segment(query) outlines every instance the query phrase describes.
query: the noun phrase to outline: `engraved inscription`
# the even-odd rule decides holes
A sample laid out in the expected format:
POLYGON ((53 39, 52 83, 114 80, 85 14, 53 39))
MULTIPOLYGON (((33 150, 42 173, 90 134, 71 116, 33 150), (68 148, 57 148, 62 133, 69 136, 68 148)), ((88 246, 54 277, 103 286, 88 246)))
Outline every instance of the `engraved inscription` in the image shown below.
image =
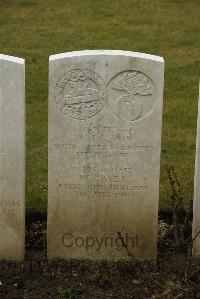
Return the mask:
POLYGON ((86 199, 91 196, 92 197, 96 199, 118 200, 117 199, 123 200, 127 200, 133 196, 133 192, 148 192, 150 188, 145 178, 143 183, 142 181, 141 184, 123 184, 123 182, 119 183, 104 184, 98 183, 97 184, 93 183, 89 184, 85 182, 84 184, 80 183, 60 183, 58 186, 58 191, 61 192, 71 192, 75 193, 75 198, 79 198, 86 199))
POLYGON ((112 109, 115 115, 119 118, 125 121, 133 121, 141 119, 147 115, 152 109, 154 100, 154 96, 155 90, 153 82, 147 75, 141 72, 137 71, 124 71, 114 76, 108 84, 109 88, 109 100, 111 100, 112 109))
POLYGON ((73 155, 75 155, 80 158, 83 157, 87 157, 92 156, 96 158, 120 158, 118 157, 125 159, 132 156, 133 155, 137 152, 138 153, 152 152, 154 149, 153 145, 151 144, 148 145, 144 144, 139 145, 135 144, 123 144, 119 145, 115 144, 82 144, 78 144, 78 142, 73 142, 73 141, 66 144, 55 144, 55 150, 59 152, 64 152, 68 151, 73 152, 73 155))
POLYGON ((13 222, 13 218, 15 211, 15 209, 13 208, 4 208, 0 210, 0 225, 3 225, 8 223, 12 224, 13 222))
POLYGON ((68 72, 60 79, 56 85, 55 96, 57 104, 66 116, 76 119, 83 120, 91 118, 101 111, 105 104, 107 99, 105 85, 103 79, 97 74, 93 71, 85 69, 75 69, 68 72))
POLYGON ((0 150, 0 154, 12 154, 16 153, 16 149, 12 146, 9 146, 5 147, 1 147, 0 150))
POLYGON ((124 144, 120 145, 112 144, 97 144, 83 145, 79 145, 77 141, 77 143, 69 142, 71 143, 61 144, 55 144, 55 150, 58 151, 63 151, 70 150, 75 151, 73 150, 81 151, 85 151, 85 153, 100 152, 111 152, 122 151, 126 152, 145 151, 151 151, 153 150, 153 146, 152 145, 148 145, 124 144))
POLYGON ((9 223, 10 224, 14 224, 14 217, 16 209, 16 208, 21 206, 21 201, 19 200, 2 200, 4 199, 0 200, 0 225, 5 225, 9 223))
POLYGON ((106 125, 101 126, 93 124, 90 124, 85 122, 79 129, 80 131, 78 137, 82 139, 89 136, 90 140, 101 140, 101 139, 109 141, 110 140, 120 140, 123 138, 130 141, 135 139, 135 128, 129 127, 128 127, 125 131, 123 127, 121 128, 114 125, 110 126, 106 125))
POLYGON ((21 206, 21 201, 19 200, 2 200, 4 199, 0 200, 0 207, 17 207, 21 206))

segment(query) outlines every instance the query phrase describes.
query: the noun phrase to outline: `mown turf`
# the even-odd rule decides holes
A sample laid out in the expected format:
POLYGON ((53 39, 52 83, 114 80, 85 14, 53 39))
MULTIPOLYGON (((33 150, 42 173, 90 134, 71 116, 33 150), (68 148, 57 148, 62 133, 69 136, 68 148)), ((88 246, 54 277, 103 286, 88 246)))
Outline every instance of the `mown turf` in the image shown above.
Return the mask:
POLYGON ((27 144, 27 188, 26 192, 27 208, 45 211, 47 200, 47 104, 48 82, 48 56, 52 54, 74 50, 91 49, 120 49, 148 53, 163 56, 166 64, 165 77, 164 110, 161 167, 161 182, 160 193, 162 207, 169 205, 169 196, 170 188, 165 169, 165 165, 173 165, 182 184, 187 204, 193 193, 193 180, 197 108, 198 84, 200 69, 200 5, 199 0, 82 0, 50 0, 46 1, 36 0, 1 0, 0 5, 0 52, 6 54, 22 57, 26 59, 27 144))

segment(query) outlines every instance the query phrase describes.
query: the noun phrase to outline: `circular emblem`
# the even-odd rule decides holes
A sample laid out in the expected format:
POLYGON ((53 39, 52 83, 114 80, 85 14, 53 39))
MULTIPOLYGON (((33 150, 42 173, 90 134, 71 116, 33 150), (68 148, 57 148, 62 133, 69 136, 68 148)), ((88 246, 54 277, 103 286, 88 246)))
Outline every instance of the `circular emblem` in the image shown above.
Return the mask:
POLYGON ((113 112, 117 117, 125 121, 133 121, 141 119, 144 117, 152 110, 154 101, 154 94, 155 90, 153 82, 147 75, 138 71, 124 71, 114 76, 108 84, 109 88, 109 100, 112 106, 113 112))
POLYGON ((105 85, 103 79, 99 75, 94 72, 90 70, 82 69, 75 69, 68 72, 60 79, 56 85, 55 97, 57 104, 62 111, 67 116, 71 118, 78 119, 82 120, 90 118, 94 116, 102 110, 106 102, 106 92, 105 85))

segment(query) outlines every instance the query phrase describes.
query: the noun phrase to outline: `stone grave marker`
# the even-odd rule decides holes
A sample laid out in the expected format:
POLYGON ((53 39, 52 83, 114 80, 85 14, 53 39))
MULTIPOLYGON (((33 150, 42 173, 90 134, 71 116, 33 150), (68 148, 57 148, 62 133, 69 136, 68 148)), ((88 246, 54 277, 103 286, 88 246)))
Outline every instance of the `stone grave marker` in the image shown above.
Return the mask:
POLYGON ((0 260, 20 261, 24 259, 25 237, 25 152, 25 63, 23 59, 0 54, 0 260))
MULTIPOLYGON (((195 239, 193 245, 193 255, 196 256, 200 256, 200 98, 199 96, 198 108, 197 132, 196 145, 196 151, 195 168, 194 187, 194 196, 193 215, 193 238, 195 239)), ((199 86, 199 94, 200 96, 200 84, 199 86)))
POLYGON ((139 260, 155 260, 157 249, 157 233, 159 190, 161 136, 164 71, 164 63, 163 58, 145 54, 124 51, 110 50, 88 50, 54 55, 50 57, 49 70, 49 161, 48 229, 48 258, 106 259, 110 260, 135 258, 139 260))

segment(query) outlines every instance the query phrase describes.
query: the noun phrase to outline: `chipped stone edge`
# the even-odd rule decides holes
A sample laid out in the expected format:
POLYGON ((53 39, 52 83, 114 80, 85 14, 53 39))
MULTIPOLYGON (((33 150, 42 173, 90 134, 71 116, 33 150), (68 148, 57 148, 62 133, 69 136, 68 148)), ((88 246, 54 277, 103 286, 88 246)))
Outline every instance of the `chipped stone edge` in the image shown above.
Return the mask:
POLYGON ((116 55, 120 56, 120 55, 129 57, 138 58, 156 61, 164 63, 164 61, 163 57, 153 55, 149 54, 142 53, 129 51, 117 50, 84 50, 80 51, 75 51, 63 53, 52 55, 49 58, 49 62, 52 61, 69 57, 76 57, 94 55, 108 55, 112 56, 116 55))

